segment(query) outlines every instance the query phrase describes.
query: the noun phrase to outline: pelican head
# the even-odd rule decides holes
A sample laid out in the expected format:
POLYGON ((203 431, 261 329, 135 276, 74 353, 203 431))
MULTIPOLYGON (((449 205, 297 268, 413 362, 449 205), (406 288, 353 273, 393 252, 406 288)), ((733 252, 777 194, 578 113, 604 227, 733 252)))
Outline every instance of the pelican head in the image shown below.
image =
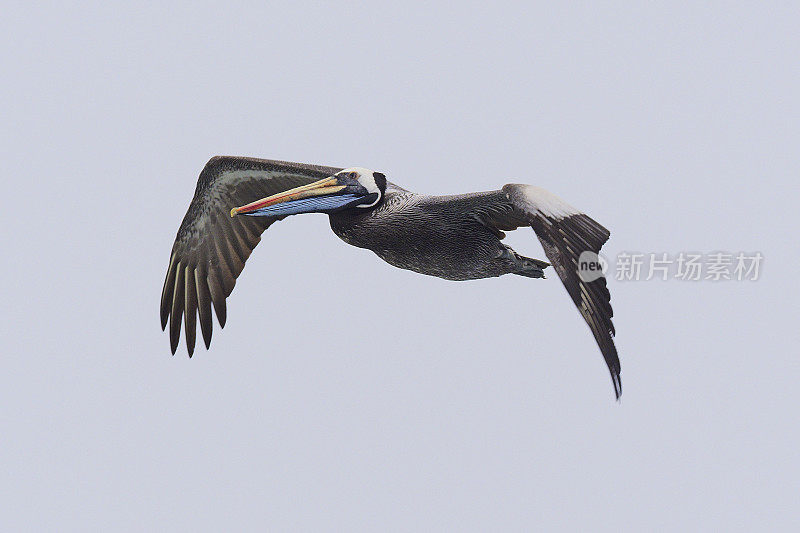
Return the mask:
POLYGON ((382 199, 386 189, 386 178, 384 174, 360 167, 351 167, 316 182, 279 193, 231 210, 231 217, 241 214, 256 216, 283 216, 310 212, 333 213, 346 209, 365 209, 375 207, 382 199))

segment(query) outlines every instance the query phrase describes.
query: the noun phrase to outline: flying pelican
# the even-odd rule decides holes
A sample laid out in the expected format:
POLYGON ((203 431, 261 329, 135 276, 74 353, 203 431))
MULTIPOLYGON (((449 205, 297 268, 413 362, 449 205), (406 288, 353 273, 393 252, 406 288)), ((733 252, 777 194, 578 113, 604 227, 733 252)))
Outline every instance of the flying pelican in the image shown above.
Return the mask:
POLYGON ((183 316, 188 354, 193 355, 198 315, 205 346, 209 348, 212 335, 212 304, 221 328, 226 323, 226 298, 230 295, 246 261, 269 225, 290 215, 304 213, 327 213, 334 233, 346 243, 372 251, 389 264, 423 274, 459 281, 515 274, 532 278, 544 278, 544 270, 551 263, 593 334, 610 372, 617 400, 621 394, 620 363, 614 341, 610 295, 602 273, 587 281, 577 267, 582 252, 598 253, 611 234, 603 226, 544 189, 528 185, 507 184, 499 190, 450 196, 430 196, 413 193, 387 181, 385 174, 358 167, 346 169, 245 157, 218 156, 211 159, 201 172, 192 201, 178 231, 172 250, 162 294, 160 312, 162 331, 169 321, 171 350, 176 353, 183 316), (501 242, 506 232, 526 225, 534 229, 550 262, 523 257, 501 242))

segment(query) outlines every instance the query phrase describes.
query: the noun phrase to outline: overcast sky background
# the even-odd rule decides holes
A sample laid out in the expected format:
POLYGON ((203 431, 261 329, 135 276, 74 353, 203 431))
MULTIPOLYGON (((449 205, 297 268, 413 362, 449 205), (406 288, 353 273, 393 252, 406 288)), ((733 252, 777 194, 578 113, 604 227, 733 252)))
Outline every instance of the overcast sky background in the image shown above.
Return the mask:
MULTIPOLYGON (((505 530, 537 528, 578 530, 773 529, 799 526, 798 383, 798 190, 800 134, 798 4, 655 3, 603 6, 400 4, 394 6, 200 5, 49 5, 38 8, 14 1, 0 20, 2 134, 2 319, 0 323, 0 529, 229 530, 505 530), (228 304, 228 326, 189 361, 182 343, 174 358, 158 322, 158 303, 171 245, 205 161, 220 153, 375 169, 412 191, 442 194, 494 189, 510 181, 542 185, 584 210, 612 230, 605 252, 760 251, 765 257, 758 282, 610 281, 624 391, 619 405, 595 341, 555 276, 539 281, 513 276, 460 284, 398 270, 335 238, 324 215, 297 216, 273 226, 253 254, 228 304)), ((508 237, 518 252, 544 257, 533 231, 520 230, 508 237)))

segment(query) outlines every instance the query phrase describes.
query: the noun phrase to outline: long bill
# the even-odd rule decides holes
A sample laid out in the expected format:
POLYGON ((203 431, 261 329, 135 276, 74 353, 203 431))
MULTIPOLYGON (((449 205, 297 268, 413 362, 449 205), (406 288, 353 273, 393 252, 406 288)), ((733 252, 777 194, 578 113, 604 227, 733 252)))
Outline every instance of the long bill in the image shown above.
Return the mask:
POLYGON ((310 184, 294 188, 256 201, 242 206, 231 209, 230 214, 233 217, 239 214, 248 214, 273 205, 316 196, 335 194, 346 188, 346 185, 340 185, 336 177, 331 176, 310 184))

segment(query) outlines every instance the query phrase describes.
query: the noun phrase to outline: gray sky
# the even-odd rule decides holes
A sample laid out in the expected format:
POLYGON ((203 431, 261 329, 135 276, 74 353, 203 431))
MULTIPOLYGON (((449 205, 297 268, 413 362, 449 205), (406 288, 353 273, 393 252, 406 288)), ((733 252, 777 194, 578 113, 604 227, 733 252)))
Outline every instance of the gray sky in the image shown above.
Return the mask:
MULTIPOLYGON (((552 7, 550 3, 457 7, 452 3, 391 6, 268 7, 107 5, 33 8, 21 2, 5 8, 1 23, 2 176, 3 304, 0 385, 0 529, 112 529, 367 530, 568 529, 773 529, 798 525, 798 278, 797 214, 800 134, 797 4, 791 2, 734 7, 728 3, 552 7), (336 239, 323 215, 294 217, 274 226, 253 254, 229 302, 228 326, 190 361, 182 344, 174 358, 158 323, 158 302, 171 244, 204 162, 219 153, 378 169, 405 188, 426 193, 460 193, 525 182, 544 186, 590 214, 613 231, 604 252, 761 252, 765 259, 757 282, 610 281, 624 389, 621 405, 614 402, 610 380, 594 340, 557 279, 500 278, 459 284, 400 271, 336 239)), ((533 232, 520 230, 508 237, 518 252, 544 257, 533 232)))

